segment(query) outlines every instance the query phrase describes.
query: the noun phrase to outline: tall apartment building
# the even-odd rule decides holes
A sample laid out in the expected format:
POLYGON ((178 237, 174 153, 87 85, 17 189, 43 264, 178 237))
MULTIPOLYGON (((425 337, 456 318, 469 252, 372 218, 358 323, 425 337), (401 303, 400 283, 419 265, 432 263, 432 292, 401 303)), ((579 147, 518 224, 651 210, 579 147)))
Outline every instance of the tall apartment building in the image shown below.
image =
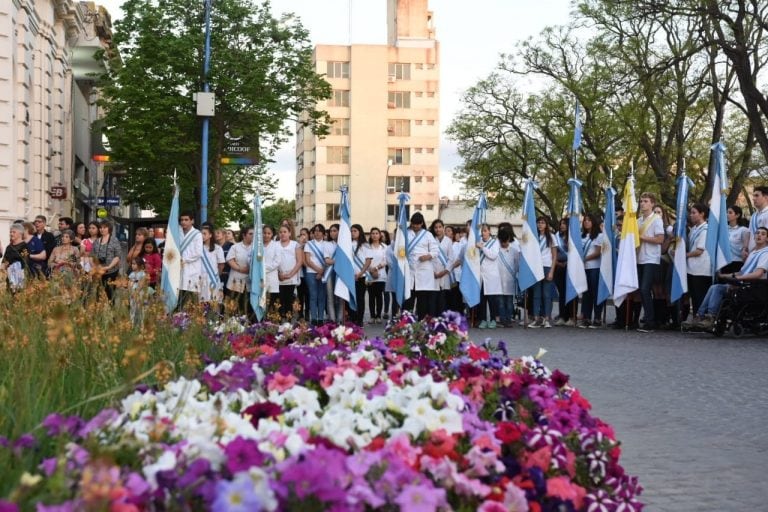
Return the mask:
POLYGON ((4 245, 8 238, 8 225, 15 219, 30 219, 41 213, 49 219, 49 225, 55 226, 55 216, 68 216, 82 220, 90 218, 93 198, 98 195, 103 179, 101 165, 93 161, 93 146, 92 125, 101 117, 96 101, 98 90, 97 76, 105 71, 106 59, 95 59, 97 50, 108 50, 111 38, 111 22, 107 10, 90 2, 79 2, 71 0, 1 0, 0 5, 0 233, 4 245))
POLYGON ((396 222, 398 191, 403 190, 410 194, 409 213, 421 210, 428 222, 437 217, 439 209, 439 45, 435 38, 432 12, 428 10, 428 0, 387 0, 387 45, 317 45, 314 52, 316 71, 325 75, 333 89, 333 97, 317 107, 327 111, 333 120, 331 134, 323 139, 316 137, 310 129, 298 127, 296 134, 296 211, 299 225, 308 227, 316 223, 330 224, 339 220, 340 185, 349 185, 352 222, 361 224, 366 231, 375 226, 392 228, 396 222))

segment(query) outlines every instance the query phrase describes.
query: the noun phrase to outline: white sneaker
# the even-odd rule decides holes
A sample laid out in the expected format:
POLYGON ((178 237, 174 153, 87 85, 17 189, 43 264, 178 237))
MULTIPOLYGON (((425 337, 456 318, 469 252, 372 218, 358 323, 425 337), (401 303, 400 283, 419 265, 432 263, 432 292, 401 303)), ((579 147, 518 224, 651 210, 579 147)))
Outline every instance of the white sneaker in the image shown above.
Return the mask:
POLYGON ((536 319, 536 320, 528 325, 529 328, 538 328, 542 327, 543 323, 544 322, 540 319, 536 319))
POLYGON ((550 328, 552 327, 548 319, 546 320, 544 320, 543 325, 544 328, 550 328))
POLYGON ((576 325, 573 319, 568 319, 570 320, 566 321, 564 325, 568 327, 573 327, 576 325))
POLYGON ((558 317, 554 324, 556 326, 564 326, 565 324, 565 322, 562 318, 558 317))

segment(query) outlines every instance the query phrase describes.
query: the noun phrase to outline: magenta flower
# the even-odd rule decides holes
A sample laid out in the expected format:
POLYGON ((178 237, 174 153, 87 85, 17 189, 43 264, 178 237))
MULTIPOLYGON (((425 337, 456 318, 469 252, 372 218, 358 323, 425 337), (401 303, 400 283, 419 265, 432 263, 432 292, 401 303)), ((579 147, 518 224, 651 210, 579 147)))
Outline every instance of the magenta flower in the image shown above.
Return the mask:
POLYGON ((212 504, 211 510, 214 512, 258 512, 263 510, 263 501, 256 493, 255 487, 252 481, 248 478, 239 478, 232 482, 223 480, 218 482, 216 486, 216 496, 212 504))
POLYGON ((226 466, 232 475, 241 471, 245 471, 254 466, 261 466, 264 462, 264 456, 260 451, 255 441, 238 436, 225 447, 224 452, 227 458, 226 466))
POLYGON ((445 505, 446 495, 444 489, 437 489, 428 484, 422 485, 406 485, 395 501, 400 507, 401 512, 435 512, 440 507, 445 505))

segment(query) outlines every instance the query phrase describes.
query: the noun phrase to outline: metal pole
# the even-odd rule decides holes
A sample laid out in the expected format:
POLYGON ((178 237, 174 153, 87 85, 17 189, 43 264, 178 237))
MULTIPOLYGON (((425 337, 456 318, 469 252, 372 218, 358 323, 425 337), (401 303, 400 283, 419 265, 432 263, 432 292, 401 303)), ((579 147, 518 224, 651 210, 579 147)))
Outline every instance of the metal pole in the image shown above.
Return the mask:
MULTIPOLYGON (((201 180, 200 188, 201 188, 200 198, 201 202, 200 215, 200 222, 203 223, 207 221, 208 215, 208 154, 209 150, 208 145, 210 117, 203 117, 202 134, 201 180)), ((212 0, 205 0, 205 42, 204 55, 203 78, 203 92, 210 92, 209 89, 208 77, 210 65, 211 41, 211 29, 210 25, 211 9, 211 4, 212 0)))
POLYGON ((389 173, 392 163, 391 159, 387 161, 387 167, 385 175, 385 182, 384 205, 385 213, 384 220, 383 229, 389 231, 388 226, 388 181, 389 173))

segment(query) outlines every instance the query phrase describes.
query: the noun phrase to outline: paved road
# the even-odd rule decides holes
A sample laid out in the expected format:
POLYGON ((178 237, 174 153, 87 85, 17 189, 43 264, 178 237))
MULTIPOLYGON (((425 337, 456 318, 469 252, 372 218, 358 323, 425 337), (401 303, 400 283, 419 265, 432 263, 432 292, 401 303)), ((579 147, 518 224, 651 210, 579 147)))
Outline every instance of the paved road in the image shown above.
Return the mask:
MULTIPOLYGON (((710 335, 661 332, 646 334, 605 329, 560 328, 534 330, 518 328, 490 331, 472 330, 471 339, 495 338, 511 342, 511 354, 526 355, 535 354, 541 346, 549 350, 542 360, 551 369, 558 368, 571 375, 571 382, 593 403, 593 414, 614 426, 619 440, 623 443, 622 464, 630 474, 638 475, 645 490, 643 497, 649 511, 677 512, 768 511, 768 487, 765 474, 768 463, 768 339, 746 338, 715 338, 710 335)), ((372 335, 381 331, 380 326, 370 326, 368 330, 372 335)))

